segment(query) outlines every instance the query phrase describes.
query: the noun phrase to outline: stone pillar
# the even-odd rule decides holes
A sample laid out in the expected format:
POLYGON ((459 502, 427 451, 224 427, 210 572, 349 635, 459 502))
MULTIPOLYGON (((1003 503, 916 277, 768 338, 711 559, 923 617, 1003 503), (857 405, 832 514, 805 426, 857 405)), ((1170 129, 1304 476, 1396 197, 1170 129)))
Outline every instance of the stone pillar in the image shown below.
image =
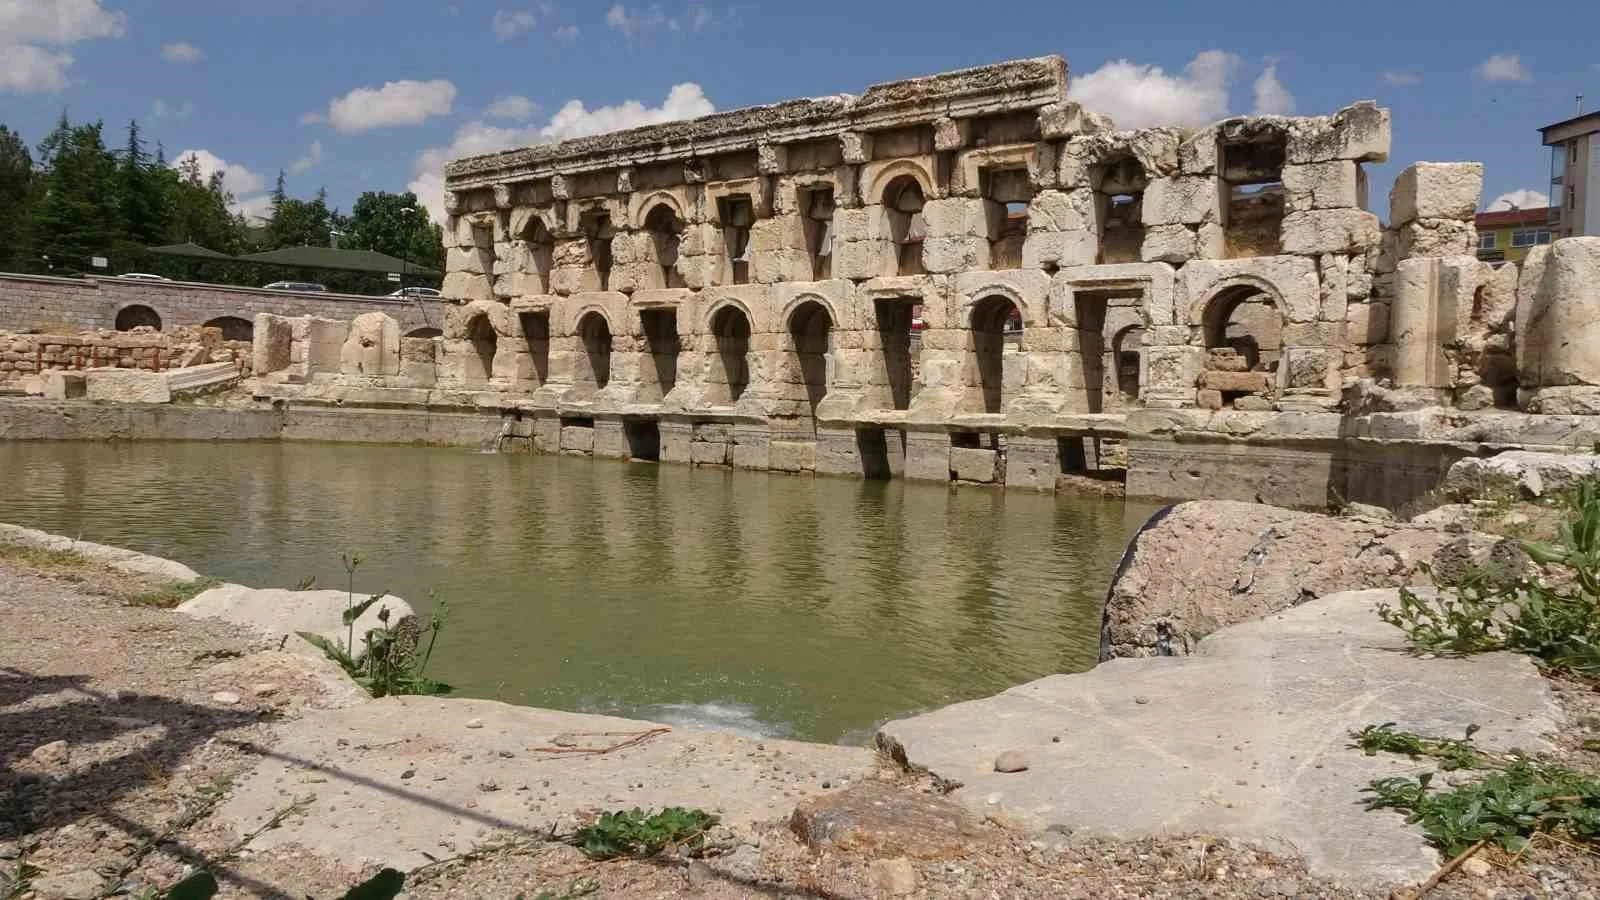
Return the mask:
POLYGON ((660 462, 691 463, 691 449, 693 426, 689 421, 663 420, 658 423, 660 438, 660 462))
POLYGON ((841 475, 859 477, 864 473, 855 428, 818 427, 815 460, 815 470, 818 474, 841 475))
POLYGON ((768 469, 770 460, 770 433, 765 425, 743 424, 735 424, 733 428, 734 443, 731 455, 731 462, 735 468, 759 470, 768 469))
POLYGON ((618 419, 596 419, 593 430, 592 451, 596 458, 626 459, 629 455, 623 422, 618 419))
POLYGON ((1523 405, 1530 411, 1551 414, 1600 414, 1600 237, 1577 237, 1560 240, 1547 247, 1535 247, 1524 263, 1517 290, 1515 347, 1523 405))
POLYGON ((1474 257, 1458 256, 1445 258, 1423 258, 1403 259, 1398 262, 1395 277, 1395 294, 1391 311, 1390 336, 1395 347, 1393 373, 1396 386, 1444 390, 1452 387, 1453 371, 1444 347, 1456 340, 1456 310, 1472 308, 1472 295, 1475 289, 1478 264, 1474 257))
POLYGON ((909 480, 922 480, 948 482, 950 475, 950 438, 945 432, 928 432, 908 431, 905 436, 905 477, 909 480))

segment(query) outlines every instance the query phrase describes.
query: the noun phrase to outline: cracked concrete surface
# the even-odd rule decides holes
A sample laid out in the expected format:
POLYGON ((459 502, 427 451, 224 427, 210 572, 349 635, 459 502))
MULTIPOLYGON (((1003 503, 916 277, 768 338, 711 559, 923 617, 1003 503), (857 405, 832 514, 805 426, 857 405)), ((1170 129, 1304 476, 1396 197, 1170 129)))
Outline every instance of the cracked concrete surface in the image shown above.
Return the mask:
POLYGON ((1119 837, 1210 832, 1303 854, 1313 874, 1366 884, 1418 882, 1439 866, 1439 857, 1398 814, 1363 809, 1361 790, 1371 779, 1433 768, 1388 756, 1368 757, 1348 747, 1350 730, 1391 721, 1418 732, 1456 736, 1472 723, 1482 727, 1475 739, 1489 749, 1543 750, 1561 715, 1545 681, 1526 657, 1500 653, 1467 658, 1426 658, 1406 652, 1402 633, 1378 620, 1373 605, 1397 597, 1393 588, 1340 593, 1215 633, 1201 642, 1194 656, 1112 660, 1084 674, 1049 676, 990 697, 885 724, 879 740, 908 763, 959 785, 952 799, 998 822, 1033 830, 1060 829, 1119 837), (995 757, 1004 751, 1021 751, 1030 768, 1010 775, 995 772, 995 757))

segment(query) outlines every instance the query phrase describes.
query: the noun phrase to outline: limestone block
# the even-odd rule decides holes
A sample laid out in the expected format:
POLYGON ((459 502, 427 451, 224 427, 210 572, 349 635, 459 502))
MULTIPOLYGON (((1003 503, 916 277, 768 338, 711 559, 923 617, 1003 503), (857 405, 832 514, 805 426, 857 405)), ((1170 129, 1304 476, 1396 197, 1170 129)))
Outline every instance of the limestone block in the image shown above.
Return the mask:
POLYGON ((885 275, 893 275, 897 269, 894 244, 886 240, 835 241, 832 273, 835 278, 855 280, 864 280, 885 275))
POLYGON ((592 453, 596 458, 623 459, 628 457, 628 447, 623 424, 620 420, 601 420, 595 422, 592 432, 592 453))
POLYGON ((259 376, 289 368, 290 363, 293 326, 289 318, 261 312, 255 317, 253 325, 252 350, 252 367, 255 374, 259 376))
POLYGON ((478 275, 486 274, 484 255, 475 249, 469 247, 464 249, 452 249, 447 252, 446 269, 447 273, 462 273, 478 275))
POLYGON ((1087 229, 1072 231, 1029 231, 1024 238, 1021 266, 1025 269, 1041 269, 1051 265, 1060 268, 1076 266, 1094 265, 1098 252, 1098 239, 1094 231, 1087 229))
POLYGON ((1449 258, 1420 258, 1399 261, 1395 279, 1395 294, 1391 309, 1391 336, 1396 348, 1393 374, 1397 385, 1403 387, 1447 388, 1451 386, 1453 370, 1443 348, 1456 340, 1458 326, 1456 312, 1464 302, 1469 310, 1477 284, 1477 260, 1472 256, 1449 258))
POLYGON ((695 465, 712 465, 721 466, 729 464, 730 452, 730 444, 718 441, 697 441, 690 443, 690 461, 695 465))
POLYGON ((1284 347, 1300 346, 1305 347, 1344 347, 1348 342, 1346 323, 1342 317, 1336 321, 1323 321, 1308 323, 1289 323, 1283 327, 1281 340, 1284 347))
POLYGON ((1375 302, 1373 303, 1352 303, 1347 306, 1346 315, 1346 332, 1351 342, 1358 345, 1367 345, 1384 343, 1388 340, 1390 320, 1390 307, 1388 303, 1375 302))
POLYGON ((1358 191, 1357 164, 1349 160, 1335 160, 1327 162, 1285 166, 1282 171, 1282 180, 1286 194, 1286 209, 1291 212, 1305 211, 1315 209, 1357 208, 1361 205, 1358 191))
POLYGON ((1377 215, 1357 209, 1330 209, 1287 213, 1281 224, 1281 245, 1284 253, 1310 255, 1333 254, 1364 254, 1368 248, 1378 243, 1381 231, 1377 215))
POLYGON ((114 368, 97 368, 84 371, 85 387, 85 396, 92 401, 124 403, 168 403, 172 400, 168 379, 164 374, 134 369, 114 368))
POLYGON ((1346 291, 1347 299, 1353 303, 1359 303, 1366 302, 1371 299, 1374 292, 1374 276, 1360 267, 1362 259, 1356 257, 1347 271, 1346 282, 1346 291))
POLYGON ((992 483, 996 482, 998 455, 995 450, 964 448, 950 448, 948 452, 949 456, 949 468, 956 480, 984 483, 992 483))
POLYGON ((1198 226, 1197 233, 1196 253, 1198 258, 1207 259, 1221 259, 1226 253, 1226 229, 1218 222, 1207 222, 1198 226))
POLYGON ((928 239, 976 236, 987 240, 988 231, 986 206, 982 199, 970 198, 947 198, 926 200, 923 210, 928 239))
POLYGON ((476 300, 493 301, 495 297, 492 281, 485 275, 460 272, 450 272, 445 276, 441 290, 446 299, 459 302, 468 302, 476 300))
POLYGON ((1047 140, 1055 140, 1074 136, 1112 130, 1114 126, 1109 117, 1086 110, 1076 102, 1064 101, 1040 107, 1037 113, 1041 136, 1047 140))
POLYGON ((989 244, 986 238, 979 236, 963 235, 944 238, 929 237, 924 243, 922 249, 922 266, 929 273, 955 273, 989 267, 989 244))
POLYGON ((1143 195, 1141 211, 1143 224, 1147 226, 1194 225, 1209 221, 1215 222, 1220 219, 1222 183, 1216 177, 1202 176, 1172 176, 1174 177, 1151 179, 1143 195))
POLYGON ((1069 140, 1062 145, 1057 157, 1057 183, 1063 190, 1086 189, 1090 187, 1089 171, 1092 157, 1090 139, 1080 137, 1069 140))
POLYGON ((1318 272, 1321 284, 1320 305, 1320 318, 1327 322, 1342 322, 1345 316, 1345 308, 1348 302, 1347 293, 1347 283, 1348 257, 1337 254, 1329 254, 1321 257, 1318 263, 1318 272))
POLYGON ((1517 265, 1505 265, 1495 269, 1486 263, 1480 269, 1480 282, 1482 286, 1477 298, 1478 302, 1473 317, 1492 333, 1509 330, 1514 317, 1516 306, 1516 293, 1520 271, 1517 265))
POLYGON ((1141 259, 1147 262, 1163 262, 1180 265, 1195 258, 1197 253, 1197 238, 1195 230, 1185 225, 1158 225, 1147 227, 1144 232, 1144 239, 1141 249, 1141 259))
POLYGON ((573 452, 587 454, 593 452, 595 431, 593 427, 578 426, 564 426, 561 428, 560 445, 562 452, 573 452))
POLYGON ((45 371, 42 380, 42 397, 47 400, 59 400, 78 399, 86 396, 86 383, 83 373, 56 369, 45 371))
POLYGON ((1046 190, 1036 194, 1029 203, 1027 229, 1029 233, 1042 232, 1069 232, 1095 228, 1095 203, 1092 191, 1085 189, 1068 191, 1046 190))
POLYGON ((1289 129, 1286 145, 1286 163, 1303 164, 1341 159, 1362 162, 1383 162, 1388 160, 1392 138, 1391 112, 1370 101, 1363 101, 1344 108, 1331 117, 1295 120, 1295 126, 1289 129))
POLYGON ((1476 231, 1473 222, 1444 219, 1418 219, 1402 226, 1397 230, 1396 252, 1398 260, 1410 258, 1455 256, 1474 253, 1476 245, 1476 231))
POLYGON ((816 442, 786 441, 773 440, 769 445, 769 468, 777 471, 792 472, 813 471, 816 467, 816 442))
POLYGON ((398 322, 383 313, 366 313, 355 317, 351 322, 348 336, 342 346, 340 356, 340 372, 344 374, 378 376, 394 375, 400 372, 400 334, 398 322))
POLYGON ((1600 384, 1600 237, 1578 237, 1559 240, 1548 246, 1535 247, 1525 260, 1517 292, 1515 346, 1521 388, 1600 384))
POLYGON ((1208 370, 1202 373, 1200 380, 1200 388, 1228 392, 1265 392, 1273 386, 1272 373, 1256 371, 1234 372, 1208 370))
POLYGON ((1404 170, 1397 179, 1390 194, 1390 227, 1397 227, 1419 219, 1449 219, 1468 222, 1473 220, 1482 194, 1483 164, 1476 162, 1439 163, 1420 162, 1404 170))
POLYGON ((1178 146, 1179 171, 1186 175, 1217 175, 1218 157, 1218 130, 1214 126, 1200 130, 1178 146))

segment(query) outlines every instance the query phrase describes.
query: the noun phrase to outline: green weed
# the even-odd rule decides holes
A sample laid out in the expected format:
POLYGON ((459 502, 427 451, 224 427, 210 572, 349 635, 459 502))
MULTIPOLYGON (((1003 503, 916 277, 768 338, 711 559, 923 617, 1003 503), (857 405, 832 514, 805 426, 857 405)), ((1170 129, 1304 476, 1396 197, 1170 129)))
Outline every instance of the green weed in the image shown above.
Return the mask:
POLYGON ((381 627, 368 630, 363 637, 365 652, 358 660, 353 652, 357 619, 386 596, 386 591, 381 591, 358 603, 354 599, 355 573, 364 559, 358 554, 340 556, 347 574, 347 606, 341 618, 349 631, 344 646, 312 632, 299 632, 299 636, 319 649, 375 698, 403 695, 437 696, 452 693, 452 686, 425 676, 435 643, 448 617, 448 603, 434 594, 429 595, 433 610, 427 628, 420 627, 414 617, 408 617, 391 627, 389 609, 380 607, 378 615, 381 627))
POLYGON ((1468 726, 1464 739, 1435 738, 1397 729, 1394 722, 1373 726, 1369 725, 1357 732, 1351 732, 1352 747, 1360 749, 1369 757, 1381 752, 1401 754, 1411 758, 1432 757, 1440 760, 1442 769, 1448 771, 1484 767, 1490 761, 1471 743, 1473 735, 1480 729, 1477 725, 1468 726))
POLYGON ((42 871, 28 861, 32 847, 24 845, 19 848, 15 859, 10 869, 0 869, 0 900, 19 900, 32 892, 32 881, 42 871))
POLYGON ((1402 587, 1397 608, 1382 603, 1378 611, 1383 620, 1405 632, 1411 643, 1426 649, 1465 653, 1507 650, 1531 655, 1545 664, 1592 676, 1600 675, 1600 480, 1588 479, 1578 485, 1568 502, 1569 516, 1553 542, 1526 542, 1520 545, 1541 570, 1537 575, 1519 575, 1487 567, 1469 571, 1455 584, 1440 584, 1436 597, 1426 598, 1402 587))
POLYGON ((222 583, 219 579, 203 577, 191 581, 183 582, 174 582, 134 594, 126 598, 127 605, 171 609, 193 598, 203 592, 222 583))
POLYGON ((595 824, 576 830, 566 840, 592 859, 609 859, 627 856, 638 857, 652 856, 671 845, 694 851, 702 849, 707 831, 719 822, 719 818, 702 810, 670 807, 649 815, 637 807, 629 811, 605 812, 595 824))
POLYGON ((1407 823, 1420 825, 1428 839, 1452 858, 1479 841, 1493 842, 1512 853, 1523 851, 1536 833, 1561 829, 1578 842, 1600 842, 1600 779, 1559 766, 1516 759, 1485 778, 1446 790, 1432 791, 1433 772, 1416 777, 1397 777, 1375 780, 1363 792, 1374 795, 1365 802, 1369 809, 1394 809, 1407 814, 1407 823))

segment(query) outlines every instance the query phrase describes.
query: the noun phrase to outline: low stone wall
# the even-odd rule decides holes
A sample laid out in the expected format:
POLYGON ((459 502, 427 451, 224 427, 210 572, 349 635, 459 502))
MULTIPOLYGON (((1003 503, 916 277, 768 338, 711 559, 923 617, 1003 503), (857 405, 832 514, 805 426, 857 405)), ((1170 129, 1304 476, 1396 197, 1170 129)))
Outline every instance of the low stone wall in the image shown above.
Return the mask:
POLYGON ((66 278, 0 273, 0 329, 19 331, 83 331, 119 327, 119 314, 127 325, 132 309, 141 307, 155 314, 157 327, 164 331, 176 325, 202 325, 222 318, 250 324, 257 314, 306 315, 345 319, 367 312, 382 312, 396 319, 404 333, 441 326, 444 307, 439 301, 335 294, 302 294, 214 284, 90 277, 66 278))
POLYGON ((103 368, 136 369, 155 372, 215 362, 234 362, 247 372, 252 356, 250 342, 224 340, 220 329, 183 327, 165 333, 144 327, 130 331, 96 331, 74 334, 0 334, 0 389, 22 387, 25 380, 52 370, 72 371, 103 368))

